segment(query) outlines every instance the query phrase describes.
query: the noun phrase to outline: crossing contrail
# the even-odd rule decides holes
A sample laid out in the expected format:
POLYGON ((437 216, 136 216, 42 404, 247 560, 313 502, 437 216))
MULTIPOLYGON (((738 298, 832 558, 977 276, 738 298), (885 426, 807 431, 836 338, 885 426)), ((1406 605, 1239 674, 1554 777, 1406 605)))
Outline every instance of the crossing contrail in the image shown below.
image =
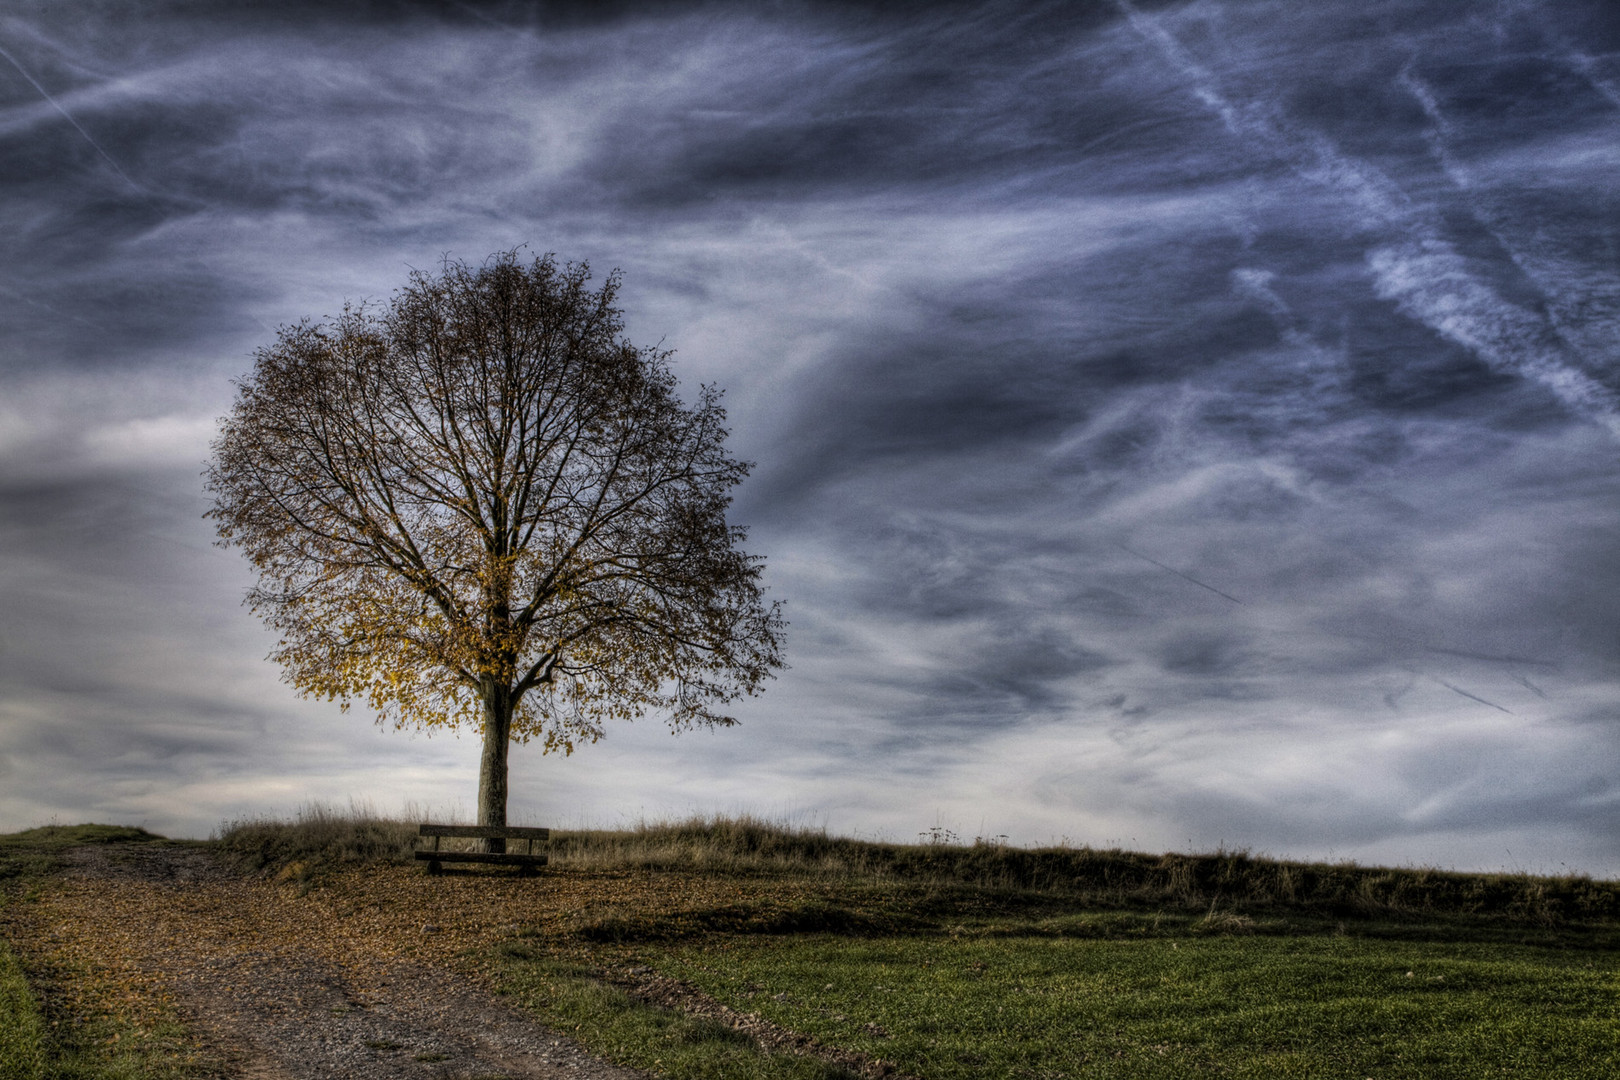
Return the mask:
POLYGON ((1435 682, 1464 697, 1510 715, 1515 715, 1509 710, 1463 689, 1435 676, 1431 676, 1435 682))
POLYGON ((96 151, 131 188, 144 196, 149 193, 130 178, 119 165, 74 118, 22 65, 10 52, 0 46, 0 56, 9 62, 29 83, 96 151))
POLYGON ((1244 606, 1244 602, 1185 573, 1127 547, 1122 544, 1118 544, 1120 549, 1130 554, 1177 576, 1199 587, 1216 594, 1233 603, 1244 606))
POLYGON ((1420 205, 1376 165, 1346 153, 1322 133, 1290 123, 1277 103, 1226 95, 1215 72, 1201 64, 1156 17, 1140 12, 1130 0, 1113 0, 1136 33, 1158 47, 1167 62, 1184 78, 1193 97, 1218 116, 1231 135, 1286 163, 1295 174, 1339 196, 1384 237, 1364 253, 1378 296, 1461 346, 1493 368, 1539 383, 1576 414, 1598 423, 1620 439, 1620 397, 1605 384, 1566 363, 1558 348, 1545 341, 1546 317, 1509 300, 1475 272, 1464 252, 1448 237, 1444 221, 1433 209, 1420 205))

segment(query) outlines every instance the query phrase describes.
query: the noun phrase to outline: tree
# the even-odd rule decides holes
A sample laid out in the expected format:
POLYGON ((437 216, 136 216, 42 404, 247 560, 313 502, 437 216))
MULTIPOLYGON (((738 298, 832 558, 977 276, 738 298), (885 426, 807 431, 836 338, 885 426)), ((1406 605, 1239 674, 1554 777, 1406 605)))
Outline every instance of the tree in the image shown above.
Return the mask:
POLYGON ((705 384, 689 406, 679 399, 667 352, 635 347, 622 337, 618 271, 592 292, 586 264, 558 266, 550 255, 525 265, 507 251, 476 267, 447 260, 438 276, 416 272, 383 308, 349 305, 330 324, 307 321, 279 329, 275 342, 259 351, 213 446, 207 481, 221 544, 242 548, 259 573, 247 603, 282 637, 270 655, 301 694, 349 703, 357 696, 398 727, 475 728, 483 734, 477 821, 505 825, 509 743, 541 738, 548 753, 599 739, 604 721, 662 712, 673 730, 735 723, 719 710, 760 687, 782 663, 780 603, 766 602, 760 580, 764 562, 741 551, 746 531, 725 521, 731 492, 750 466, 727 455, 720 390, 705 384))

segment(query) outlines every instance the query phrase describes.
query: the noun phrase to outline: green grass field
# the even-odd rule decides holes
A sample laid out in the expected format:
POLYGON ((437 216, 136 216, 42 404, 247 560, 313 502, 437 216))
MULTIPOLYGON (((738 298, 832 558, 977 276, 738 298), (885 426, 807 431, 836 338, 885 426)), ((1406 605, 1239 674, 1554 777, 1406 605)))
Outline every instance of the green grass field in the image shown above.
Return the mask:
MULTIPOLYGON (((931 1080, 977 1077, 1056 1078, 1308 1077, 1313 1078, 1594 1078, 1620 1076, 1620 940, 1614 882, 1282 863, 1235 854, 1155 857, 1122 852, 827 843, 806 836, 797 868, 784 853, 794 838, 735 837, 729 865, 711 833, 683 860, 674 836, 643 836, 643 864, 708 870, 763 882, 797 874, 802 885, 791 901, 765 897, 720 909, 619 911, 579 927, 582 942, 510 949, 504 959, 510 985, 538 1010, 620 1060, 682 1078, 795 1075, 779 1063, 755 1060, 743 1072, 736 1051, 690 1034, 674 1037, 643 1021, 635 1038, 629 1005, 608 1011, 589 1003, 617 993, 580 974, 591 966, 645 966, 693 985, 723 1004, 931 1080)), ((616 849, 631 852, 635 837, 619 836, 616 849)))
POLYGON ((643 953, 644 962, 695 985, 735 1008, 893 1062, 906 1072, 939 1080, 988 1076, 1022 1077, 1177 1078, 1192 1076, 1338 1078, 1607 1078, 1620 1075, 1620 975, 1613 954, 1481 943, 1422 943, 1339 937, 1196 937, 1123 940, 923 936, 858 940, 808 935, 662 948, 643 953))

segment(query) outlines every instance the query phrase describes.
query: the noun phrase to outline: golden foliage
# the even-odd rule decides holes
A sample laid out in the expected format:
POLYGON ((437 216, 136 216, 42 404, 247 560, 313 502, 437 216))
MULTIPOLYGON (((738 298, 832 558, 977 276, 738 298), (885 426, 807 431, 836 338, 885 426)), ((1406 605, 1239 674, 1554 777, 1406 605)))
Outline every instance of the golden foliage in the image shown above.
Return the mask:
POLYGON ((763 599, 762 562, 739 549, 745 533, 725 520, 731 490, 749 466, 727 455, 719 390, 705 385, 690 406, 678 399, 666 352, 637 348, 622 338, 616 274, 593 292, 585 265, 558 267, 549 255, 525 267, 509 251, 476 268, 448 261, 438 276, 416 273, 383 310, 349 307, 335 321, 283 327, 275 343, 260 350, 216 441, 208 481, 221 542, 242 548, 260 575, 248 602, 282 637, 272 655, 300 692, 343 702, 359 699, 399 726, 488 728, 564 751, 601 736, 601 723, 661 711, 674 728, 733 723, 720 709, 760 686, 781 663, 779 606, 763 599))

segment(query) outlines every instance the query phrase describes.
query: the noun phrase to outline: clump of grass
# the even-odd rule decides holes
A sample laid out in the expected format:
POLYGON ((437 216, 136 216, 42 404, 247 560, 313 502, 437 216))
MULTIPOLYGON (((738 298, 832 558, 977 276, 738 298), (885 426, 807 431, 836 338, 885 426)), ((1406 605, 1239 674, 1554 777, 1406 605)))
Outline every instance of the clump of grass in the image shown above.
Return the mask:
POLYGON ((223 824, 214 837, 219 849, 242 869, 279 871, 296 866, 300 877, 310 871, 342 864, 411 862, 417 827, 415 823, 379 816, 366 808, 352 805, 347 811, 314 802, 301 808, 291 822, 268 818, 241 819, 223 824))
POLYGON ((868 875, 878 870, 869 857, 877 845, 829 835, 824 828, 794 826, 750 815, 698 817, 672 821, 641 822, 629 829, 553 831, 550 856, 555 865, 586 869, 637 869, 716 871, 731 873, 797 873, 839 878, 868 875))
MULTIPOLYGON (((415 862, 419 824, 417 820, 379 815, 368 806, 352 804, 346 809, 323 803, 309 803, 300 808, 291 821, 268 817, 232 820, 221 825, 212 839, 221 852, 243 871, 267 871, 281 880, 308 884, 332 868, 361 864, 409 864, 415 862)), ((442 851, 476 850, 480 840, 459 838, 441 838, 442 851)))

